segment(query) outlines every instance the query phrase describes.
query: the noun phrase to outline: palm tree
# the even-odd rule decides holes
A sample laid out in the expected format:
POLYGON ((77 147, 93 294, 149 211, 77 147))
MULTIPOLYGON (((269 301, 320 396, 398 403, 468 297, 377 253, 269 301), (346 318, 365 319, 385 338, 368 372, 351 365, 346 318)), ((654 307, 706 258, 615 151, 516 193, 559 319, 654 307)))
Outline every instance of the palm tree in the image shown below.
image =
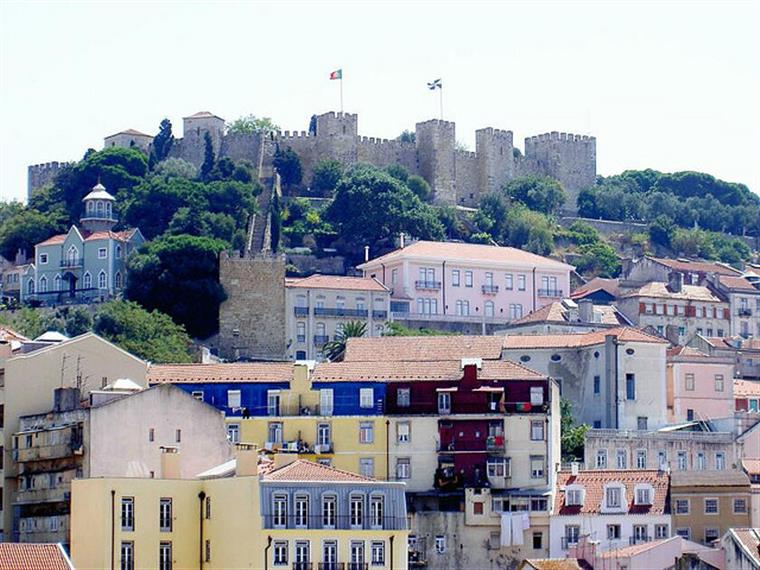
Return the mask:
POLYGON ((365 335, 367 326, 365 322, 359 321, 347 321, 341 326, 333 340, 325 344, 323 348, 323 353, 329 361, 338 361, 342 360, 345 351, 348 338, 357 337, 361 337, 365 335))

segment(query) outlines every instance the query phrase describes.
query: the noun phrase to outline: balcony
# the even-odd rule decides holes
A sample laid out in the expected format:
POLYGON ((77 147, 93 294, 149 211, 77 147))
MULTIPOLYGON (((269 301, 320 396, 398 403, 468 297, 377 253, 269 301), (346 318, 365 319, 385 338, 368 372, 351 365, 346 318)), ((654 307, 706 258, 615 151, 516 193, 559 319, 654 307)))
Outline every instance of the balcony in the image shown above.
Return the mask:
POLYGON ((334 406, 325 406, 323 410, 320 405, 303 405, 294 403, 292 404, 280 403, 277 409, 268 408, 268 416, 273 417, 278 416, 282 417, 293 416, 332 416, 334 411, 334 406))
POLYGON ((578 537, 561 537, 561 548, 566 551, 569 547, 577 545, 579 541, 578 537))
POLYGON ((314 564, 310 562, 294 562, 292 566, 293 570, 314 570, 314 564))
POLYGON ((418 290, 441 290, 441 281, 415 281, 415 288, 418 290))
POLYGON ((374 310, 373 309, 372 314, 373 319, 379 319, 386 320, 388 316, 388 312, 385 310, 374 310))
POLYGON ((301 529, 352 530, 407 530, 408 522, 406 517, 385 516, 378 518, 367 516, 357 521, 349 515, 343 515, 328 517, 321 515, 293 515, 277 516, 271 513, 263 516, 264 529, 301 529))
POLYGON ((364 562, 350 562, 346 563, 346 570, 368 570, 368 563, 364 562))
POLYGON ((536 294, 540 297, 559 298, 563 298, 563 290, 557 289, 538 289, 536 294))
POLYGON ((494 453, 504 453, 506 450, 506 441, 504 435, 498 435, 496 436, 489 436, 486 440, 486 451, 494 453))
POLYGON ((58 459, 73 456, 75 448, 70 442, 50 445, 43 445, 17 449, 12 450, 14 459, 20 463, 38 461, 58 459))
POLYGON ((60 263, 60 268, 71 268, 82 267, 84 263, 84 258, 69 258, 65 259, 62 259, 60 263))
POLYGON ((297 317, 307 317, 309 313, 309 308, 307 307, 302 307, 296 306, 298 307, 294 307, 294 315, 297 317))
POLYGON ((486 285, 482 285, 482 293, 485 294, 497 294, 499 291, 499 286, 490 284, 492 285, 484 284, 486 285))
POLYGON ((314 335, 313 339, 314 341, 315 346, 322 346, 328 342, 329 342, 329 336, 327 335, 314 335))
POLYGON ((345 563, 339 562, 319 562, 318 565, 318 570, 345 570, 345 563))
POLYGON ((317 316, 340 317, 361 317, 366 318, 368 315, 368 310, 366 309, 331 308, 321 307, 314 308, 314 315, 317 316))
POLYGON ((739 308, 737 311, 737 315, 743 317, 748 317, 752 316, 752 309, 747 307, 748 308, 739 308))

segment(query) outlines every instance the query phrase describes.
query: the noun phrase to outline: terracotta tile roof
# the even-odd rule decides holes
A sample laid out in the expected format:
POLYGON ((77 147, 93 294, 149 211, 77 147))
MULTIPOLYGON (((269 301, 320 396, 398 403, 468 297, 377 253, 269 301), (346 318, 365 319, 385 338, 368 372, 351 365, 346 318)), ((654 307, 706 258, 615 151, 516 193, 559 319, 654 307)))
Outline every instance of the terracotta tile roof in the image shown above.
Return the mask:
MULTIPOLYGON (((312 375, 312 382, 359 381, 457 381, 463 378, 460 360, 434 361, 393 361, 320 363, 316 366, 312 375)), ((505 360, 483 360, 482 369, 478 370, 478 379, 491 381, 504 380, 544 380, 546 376, 519 364, 505 360)))
POLYGON ((559 515, 600 514, 604 498, 605 485, 612 483, 622 483, 626 489, 625 497, 628 502, 627 514, 668 514, 668 486, 669 478, 666 472, 655 470, 594 470, 590 471, 581 471, 574 477, 570 471, 562 471, 558 473, 554 512, 559 515), (651 505, 634 505, 635 485, 648 483, 654 488, 654 495, 651 505), (565 505, 565 489, 566 485, 582 485, 585 491, 584 505, 565 505))
POLYGON ((696 348, 687 346, 676 346, 667 350, 667 357, 670 358, 674 357, 697 358, 710 358, 709 355, 703 352, 696 348))
POLYGON ((303 278, 292 278, 286 279, 286 287, 297 288, 308 288, 331 289, 344 290, 367 291, 388 292, 389 290, 376 279, 361 277, 324 275, 315 274, 309 277, 303 278))
POLYGON ((104 138, 110 138, 114 136, 125 134, 126 135, 138 136, 147 137, 151 137, 153 136, 130 128, 106 137, 104 138))
POLYGON ((535 348, 577 348, 596 345, 604 343, 606 335, 615 335, 620 342, 641 342, 659 344, 670 344, 666 340, 646 333, 641 330, 630 327, 620 327, 586 333, 541 335, 509 335, 504 338, 504 349, 535 348))
POLYGON ((185 119, 208 118, 214 118, 221 119, 221 117, 207 111, 200 111, 202 112, 197 112, 192 115, 183 118, 185 119))
POLYGON ((348 339, 344 362, 376 361, 388 358, 399 361, 452 360, 466 358, 500 359, 503 339, 495 336, 433 336, 405 337, 400 336, 396 337, 352 338, 348 339))
POLYGON ((501 264, 514 264, 535 266, 564 271, 575 269, 568 264, 515 248, 453 242, 418 241, 405 247, 396 250, 358 266, 361 270, 367 267, 374 267, 379 264, 410 257, 446 260, 453 263, 460 262, 464 265, 474 262, 501 264))
MULTIPOLYGON (((105 239, 112 239, 123 242, 129 241, 134 235, 137 230, 133 228, 116 232, 110 231, 87 232, 80 228, 78 228, 85 241, 91 241, 105 239)), ((68 233, 53 236, 37 244, 37 246, 48 245, 56 245, 64 243, 68 234, 68 233)))
POLYGON ((577 559, 573 558, 566 558, 564 559, 526 559, 525 561, 529 567, 538 570, 583 570, 579 564, 577 559))
POLYGON ((756 397, 760 396, 760 381, 753 381, 741 379, 734 379, 733 384, 734 396, 735 398, 746 397, 756 397))
POLYGON ((242 382, 290 382, 293 377, 294 367, 293 363, 279 363, 267 362, 247 363, 239 362, 237 363, 209 364, 155 364, 150 366, 147 379, 149 384, 169 383, 242 382))
POLYGON ((597 277, 584 284, 571 293, 571 298, 575 298, 582 297, 596 291, 603 290, 615 297, 618 297, 620 293, 619 288, 619 283, 618 279, 604 278, 597 277))
POLYGON ((683 272, 700 273, 714 273, 720 275, 741 275, 739 271, 726 265, 712 262, 697 261, 662 258, 657 258, 651 257, 652 260, 672 269, 683 272))
POLYGON ((263 481, 285 481, 308 482, 370 482, 375 481, 375 479, 313 462, 304 460, 297 460, 289 464, 271 471, 263 475, 263 481))
POLYGON ((745 471, 750 475, 760 475, 760 458, 742 458, 742 464, 745 471))
POLYGON ((612 549, 597 555, 603 558, 616 558, 620 559, 624 558, 628 558, 658 547, 672 539, 671 537, 666 539, 654 540, 649 542, 645 542, 621 548, 612 549))
POLYGON ((46 245, 55 245, 64 243, 66 238, 68 234, 60 234, 51 237, 37 244, 37 246, 46 245))
POLYGON ((688 285, 683 285, 681 292, 675 292, 670 290, 667 283, 659 282, 650 282, 637 289, 623 295, 623 298, 644 297, 656 298, 675 299, 708 302, 724 302, 716 295, 706 286, 688 285))
POLYGON ((700 487, 733 486, 749 486, 750 482, 747 474, 740 470, 736 469, 722 471, 719 475, 712 471, 674 471, 671 475, 671 488, 676 487, 692 487, 696 486, 700 487))
MULTIPOLYGON (((518 325, 543 322, 569 323, 569 309, 559 301, 554 301, 537 310, 530 313, 522 318, 512 322, 511 325, 518 325)), ((594 313, 599 316, 599 320, 589 324, 619 325, 623 324, 622 317, 615 307, 607 305, 595 305, 593 308, 594 313)))
POLYGON ((729 289, 733 289, 754 292, 760 294, 760 290, 753 286, 753 284, 743 276, 728 276, 722 275, 718 278, 721 285, 723 285, 729 289))
POLYGON ((745 552, 753 561, 756 566, 760 566, 760 529, 752 528, 733 528, 728 531, 740 545, 745 552))
POLYGON ((0 543, 0 570, 74 570, 72 565, 59 544, 11 543, 0 543))
POLYGON ((4 326, 0 326, 0 342, 8 342, 15 341, 26 342, 30 340, 12 329, 4 326))

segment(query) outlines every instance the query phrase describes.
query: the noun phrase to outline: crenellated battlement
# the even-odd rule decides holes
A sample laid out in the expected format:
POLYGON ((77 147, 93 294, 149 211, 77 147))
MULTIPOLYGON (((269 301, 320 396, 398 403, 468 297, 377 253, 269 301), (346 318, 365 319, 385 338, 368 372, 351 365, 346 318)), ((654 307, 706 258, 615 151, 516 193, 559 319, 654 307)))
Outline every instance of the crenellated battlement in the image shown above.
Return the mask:
POLYGON ((28 166, 28 179, 27 198, 30 199, 35 191, 40 189, 54 182, 55 178, 61 170, 72 163, 68 162, 51 161, 28 166))
POLYGON ((466 160, 474 160, 478 158, 477 152, 465 150, 457 149, 455 150, 457 158, 460 158, 466 160))
POLYGON ((525 138, 526 143, 533 143, 547 141, 564 141, 571 142, 592 141, 596 141, 595 137, 591 136, 568 133, 554 131, 549 133, 545 133, 525 138))
POLYGON ((313 135, 311 135, 306 131, 277 131, 277 137, 281 139, 311 138, 313 138, 313 135))

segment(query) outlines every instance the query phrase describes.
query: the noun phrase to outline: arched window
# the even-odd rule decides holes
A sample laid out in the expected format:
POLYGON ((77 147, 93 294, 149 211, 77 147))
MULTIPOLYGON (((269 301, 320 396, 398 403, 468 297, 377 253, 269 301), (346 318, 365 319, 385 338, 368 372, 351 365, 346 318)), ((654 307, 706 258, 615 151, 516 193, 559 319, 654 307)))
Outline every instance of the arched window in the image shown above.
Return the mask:
POLYGON ((34 280, 35 279, 29 279, 28 283, 27 284, 27 293, 30 295, 34 294, 35 285, 34 280))
POLYGON ((111 218, 112 210, 112 204, 109 202, 107 202, 106 205, 106 215, 109 219, 111 218))
POLYGON ((115 274, 114 283, 114 287, 117 289, 121 289, 122 285, 122 279, 121 274, 122 273, 118 272, 115 274))
POLYGON ((67 251, 66 257, 68 266, 73 266, 77 263, 79 254, 78 249, 72 244, 67 251))
POLYGON ((120 259, 121 258, 122 250, 121 245, 116 245, 115 251, 115 255, 116 259, 120 259))
POLYGON ((61 291, 62 280, 60 275, 56 275, 54 279, 54 290, 57 291, 61 291))
POLYGON ((107 277, 105 272, 101 271, 99 274, 98 279, 98 285, 99 289, 106 289, 107 287, 107 277))
POLYGON ((95 205, 94 201, 90 200, 88 201, 87 202, 87 210, 88 214, 92 214, 94 213, 95 205))
POLYGON ((103 215, 104 209, 104 205, 102 201, 98 200, 97 203, 97 213, 98 217, 102 217, 103 215))
POLYGON ((494 303, 491 301, 486 301, 484 307, 484 312, 486 317, 493 317, 494 315, 494 303))
POLYGON ((39 283, 39 289, 40 293, 44 293, 47 292, 47 278, 44 276, 40 278, 39 283))
POLYGON ((92 277, 90 273, 91 272, 86 272, 83 277, 83 288, 86 289, 90 289, 92 286, 92 277))

